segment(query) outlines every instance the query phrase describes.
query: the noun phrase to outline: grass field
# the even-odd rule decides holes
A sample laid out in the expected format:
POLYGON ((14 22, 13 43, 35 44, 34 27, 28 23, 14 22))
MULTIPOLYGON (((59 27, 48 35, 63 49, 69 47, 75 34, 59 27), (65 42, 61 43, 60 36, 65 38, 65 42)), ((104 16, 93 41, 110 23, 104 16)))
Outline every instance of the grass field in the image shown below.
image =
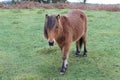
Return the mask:
POLYGON ((34 9, 21 9, 17 10, 13 9, 6 10, 0 9, 0 80, 119 80, 120 78, 120 12, 116 12, 96 11, 85 11, 88 17, 88 40, 87 44, 88 52, 88 57, 82 57, 82 54, 79 58, 74 56, 75 50, 75 44, 73 43, 71 47, 69 61, 69 66, 67 71, 65 75, 60 75, 59 72, 62 63, 62 59, 60 50, 57 45, 56 45, 50 49, 47 42, 44 37, 43 34, 44 20, 44 16, 47 12, 49 14, 56 13, 63 14, 67 13, 70 9, 60 9, 62 10, 56 9, 38 9, 32 8, 34 9))

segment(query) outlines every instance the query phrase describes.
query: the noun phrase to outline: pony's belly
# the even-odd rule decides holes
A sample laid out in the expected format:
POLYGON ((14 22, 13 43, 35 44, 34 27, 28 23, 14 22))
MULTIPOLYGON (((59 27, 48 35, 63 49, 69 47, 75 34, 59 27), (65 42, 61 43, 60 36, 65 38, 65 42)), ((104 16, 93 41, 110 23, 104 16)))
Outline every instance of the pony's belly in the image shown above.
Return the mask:
POLYGON ((78 36, 80 37, 73 38, 73 41, 77 41, 83 36, 78 36))
POLYGON ((73 41, 77 41, 82 37, 84 33, 82 32, 78 32, 80 33, 75 33, 73 36, 73 41))

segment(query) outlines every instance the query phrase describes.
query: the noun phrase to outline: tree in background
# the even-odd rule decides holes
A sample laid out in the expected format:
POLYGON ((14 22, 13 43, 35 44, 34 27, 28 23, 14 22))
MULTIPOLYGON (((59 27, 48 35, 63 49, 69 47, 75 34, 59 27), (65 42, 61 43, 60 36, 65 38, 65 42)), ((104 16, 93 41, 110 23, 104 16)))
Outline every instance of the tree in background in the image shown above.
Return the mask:
POLYGON ((83 3, 86 4, 86 1, 88 0, 83 0, 83 3))
POLYGON ((61 2, 65 3, 67 0, 59 0, 59 2, 61 2))
POLYGON ((40 0, 44 3, 50 3, 50 0, 40 0))
POLYGON ((81 3, 86 4, 87 0, 79 0, 80 2, 81 3))
POLYGON ((52 3, 63 2, 63 3, 67 1, 65 0, 51 0, 52 3))
POLYGON ((14 3, 22 1, 32 1, 42 3, 40 2, 45 3, 52 3, 50 2, 54 3, 61 2, 63 3, 67 1, 68 0, 12 0, 12 3, 14 3))
POLYGON ((15 0, 12 0, 12 3, 15 3, 15 0))

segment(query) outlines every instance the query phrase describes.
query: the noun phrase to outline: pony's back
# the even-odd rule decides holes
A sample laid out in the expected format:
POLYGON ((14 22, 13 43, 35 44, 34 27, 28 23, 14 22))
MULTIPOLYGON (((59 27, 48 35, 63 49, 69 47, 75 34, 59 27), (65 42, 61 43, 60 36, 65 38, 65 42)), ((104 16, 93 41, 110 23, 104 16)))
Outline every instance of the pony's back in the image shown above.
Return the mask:
POLYGON ((73 32, 73 35, 74 37, 73 37, 73 41, 76 40, 77 37, 77 35, 81 35, 80 37, 83 36, 84 34, 86 34, 87 31, 87 18, 84 12, 81 10, 80 9, 76 9, 69 12, 67 15, 68 20, 68 18, 73 32), (82 35, 81 34, 82 34, 82 35))

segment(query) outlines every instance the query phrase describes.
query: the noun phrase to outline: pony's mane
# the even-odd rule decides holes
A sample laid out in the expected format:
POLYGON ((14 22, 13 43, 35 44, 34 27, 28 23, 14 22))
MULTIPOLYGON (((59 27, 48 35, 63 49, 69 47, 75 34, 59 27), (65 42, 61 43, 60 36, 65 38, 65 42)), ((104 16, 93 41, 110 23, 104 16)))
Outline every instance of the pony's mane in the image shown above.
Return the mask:
POLYGON ((56 26, 57 21, 55 15, 50 15, 52 16, 48 16, 47 21, 46 27, 50 29, 54 27, 55 24, 56 26))

